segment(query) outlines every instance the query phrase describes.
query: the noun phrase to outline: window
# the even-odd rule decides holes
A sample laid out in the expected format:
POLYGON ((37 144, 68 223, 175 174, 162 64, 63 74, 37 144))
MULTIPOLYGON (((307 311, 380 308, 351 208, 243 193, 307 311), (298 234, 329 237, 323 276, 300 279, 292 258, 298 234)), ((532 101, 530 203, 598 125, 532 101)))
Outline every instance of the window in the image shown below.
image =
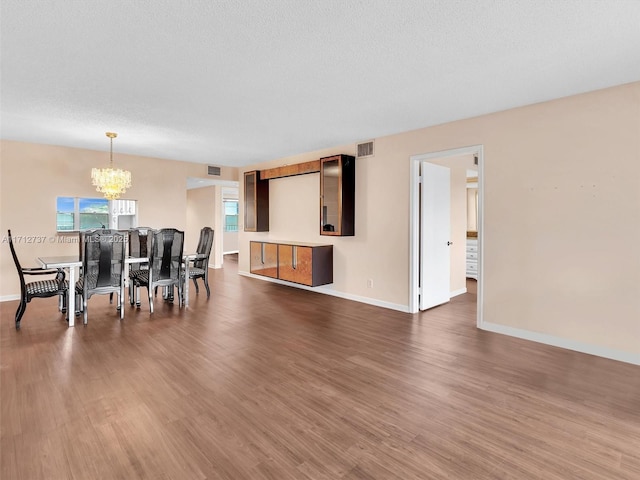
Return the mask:
POLYGON ((57 231, 70 231, 74 230, 74 225, 75 199, 72 197, 57 197, 57 231))
POLYGON ((224 232, 238 232, 238 212, 239 212, 237 200, 223 200, 224 210, 224 232))
POLYGON ((98 228, 108 228, 110 224, 109 209, 109 200, 102 198, 57 197, 57 223, 56 230, 61 232, 83 230, 98 228))

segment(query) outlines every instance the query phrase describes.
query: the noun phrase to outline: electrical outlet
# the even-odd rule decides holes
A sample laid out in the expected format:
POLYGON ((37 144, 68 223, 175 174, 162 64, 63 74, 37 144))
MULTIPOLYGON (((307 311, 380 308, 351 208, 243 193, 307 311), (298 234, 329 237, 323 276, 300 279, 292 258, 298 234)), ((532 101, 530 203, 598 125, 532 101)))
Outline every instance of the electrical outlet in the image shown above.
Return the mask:
POLYGON ((373 279, 368 279, 367 282, 367 288, 373 288, 373 279))

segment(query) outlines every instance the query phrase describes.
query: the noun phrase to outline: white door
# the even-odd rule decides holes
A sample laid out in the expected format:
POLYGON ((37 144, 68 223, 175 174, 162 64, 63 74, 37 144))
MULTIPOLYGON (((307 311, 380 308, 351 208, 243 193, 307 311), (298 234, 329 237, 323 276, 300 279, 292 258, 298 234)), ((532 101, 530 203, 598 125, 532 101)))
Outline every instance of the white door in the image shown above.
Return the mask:
POLYGON ((419 309, 424 310, 448 302, 450 297, 450 168, 422 161, 421 165, 420 202, 420 292, 419 309))

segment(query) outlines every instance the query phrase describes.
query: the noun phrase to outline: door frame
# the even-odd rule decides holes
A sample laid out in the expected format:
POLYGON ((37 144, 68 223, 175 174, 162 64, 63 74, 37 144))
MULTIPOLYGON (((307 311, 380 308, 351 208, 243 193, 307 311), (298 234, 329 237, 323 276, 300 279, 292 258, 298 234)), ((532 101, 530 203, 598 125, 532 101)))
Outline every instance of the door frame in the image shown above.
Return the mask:
POLYGON ((484 270, 483 266, 484 246, 484 169, 483 144, 414 155, 410 157, 410 217, 409 222, 410 226, 409 277, 409 313, 419 313, 419 258, 420 206, 419 199, 420 163, 424 161, 474 154, 478 156, 478 271, 477 312, 477 327, 482 329, 483 319, 483 284, 484 270))

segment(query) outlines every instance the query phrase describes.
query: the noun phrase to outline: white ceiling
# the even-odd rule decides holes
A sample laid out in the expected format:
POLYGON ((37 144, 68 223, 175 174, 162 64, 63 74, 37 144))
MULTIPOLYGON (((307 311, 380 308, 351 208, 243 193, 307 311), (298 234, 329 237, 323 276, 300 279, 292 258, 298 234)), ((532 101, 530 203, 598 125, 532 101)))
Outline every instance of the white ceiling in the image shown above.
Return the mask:
POLYGON ((105 131, 119 132, 113 151, 219 165, 242 165, 345 144, 629 82, 640 80, 640 0, 216 0, 1 0, 1 26, 1 137, 7 139, 109 151, 105 131))

